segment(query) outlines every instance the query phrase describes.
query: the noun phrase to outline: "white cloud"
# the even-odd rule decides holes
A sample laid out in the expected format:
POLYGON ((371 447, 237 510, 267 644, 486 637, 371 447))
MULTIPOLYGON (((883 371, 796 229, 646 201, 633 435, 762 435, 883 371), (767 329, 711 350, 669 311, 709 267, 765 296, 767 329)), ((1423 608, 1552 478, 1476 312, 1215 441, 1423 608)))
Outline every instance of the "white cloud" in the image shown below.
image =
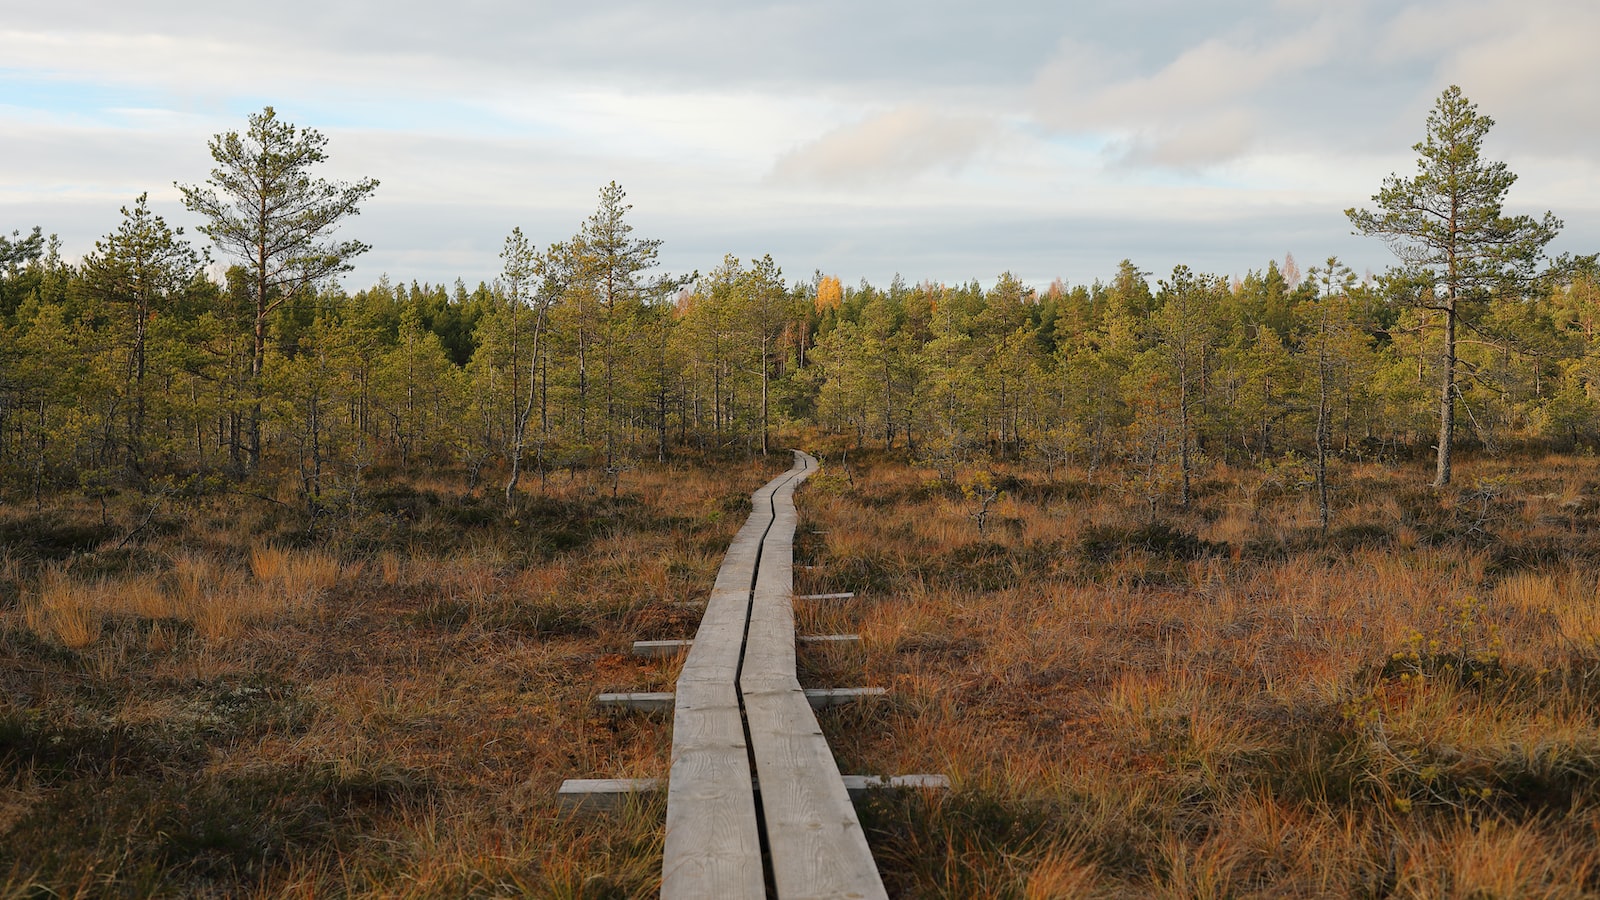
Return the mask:
POLYGON ((912 107, 891 110, 834 130, 812 142, 780 157, 772 171, 776 180, 842 185, 907 181, 933 170, 957 171, 970 162, 992 138, 996 123, 977 116, 954 116, 924 108, 912 107))
POLYGON ((278 98, 289 96, 390 96, 403 91, 415 97, 432 98, 449 89, 462 90, 481 69, 450 66, 445 59, 419 53, 401 53, 369 48, 343 49, 293 41, 271 41, 238 32, 183 36, 138 31, 116 32, 87 28, 39 30, 0 29, 0 56, 14 72, 29 72, 36 78, 66 85, 114 85, 120 90, 160 90, 184 98, 185 104, 202 111, 222 109, 231 98, 250 95, 278 98))
POLYGON ((1498 121, 1489 151, 1522 175, 1510 204, 1566 216, 1575 250, 1600 247, 1600 169, 1591 150, 1600 131, 1596 59, 1585 44, 1600 32, 1600 9, 1589 0, 1212 0, 1134 0, 1120 5, 1034 0, 910 3, 601 0, 592 4, 471 0, 464 6, 394 0, 381 15, 324 0, 284 0, 267 21, 246 7, 218 6, 197 17, 186 0, 58 0, 8 10, 0 31, 0 231, 39 223, 81 248, 116 225, 116 208, 146 189, 175 225, 183 218, 170 183, 204 180, 209 136, 244 125, 243 114, 271 102, 286 119, 329 136, 328 178, 380 177, 384 185, 349 231, 377 248, 350 279, 487 277, 498 270, 498 244, 512 224, 545 241, 566 236, 593 207, 595 189, 614 178, 628 189, 641 233, 666 239, 667 267, 682 270, 770 250, 787 271, 941 278, 986 277, 1004 269, 1095 278, 1124 256, 1160 271, 1167 260, 1232 272, 1292 250, 1307 260, 1337 249, 1359 267, 1383 268, 1388 254, 1374 241, 1368 259, 1347 253, 1343 207, 1362 204, 1389 171, 1408 171, 1427 108, 1444 85, 1456 81, 1498 121))
POLYGON ((1320 22, 1307 30, 1281 38, 1263 39, 1247 45, 1213 37, 1185 52, 1155 74, 1110 85, 1095 96, 1089 108, 1096 117, 1106 121, 1134 117, 1139 119, 1158 116, 1192 117, 1199 111, 1248 102, 1261 87, 1312 68, 1324 61, 1333 48, 1320 22))
POLYGON ((1180 124, 1137 134, 1127 141, 1112 144, 1110 148, 1117 157, 1117 164, 1136 167, 1157 167, 1185 171, 1191 171, 1232 161, 1244 155, 1252 146, 1257 136, 1256 117, 1245 109, 1224 110, 1206 118, 1186 117, 1180 124))
POLYGON ((1348 17, 1321 16, 1293 32, 1212 36, 1193 44, 1153 71, 1139 71, 1130 56, 1119 58, 1074 41, 1065 42, 1055 58, 1040 68, 1033 85, 1034 110, 1041 122, 1060 130, 1101 133, 1116 162, 1128 165, 1195 169, 1236 159, 1255 147, 1265 130, 1259 127, 1267 97, 1282 85, 1326 64, 1339 50, 1340 36, 1349 29, 1348 17))

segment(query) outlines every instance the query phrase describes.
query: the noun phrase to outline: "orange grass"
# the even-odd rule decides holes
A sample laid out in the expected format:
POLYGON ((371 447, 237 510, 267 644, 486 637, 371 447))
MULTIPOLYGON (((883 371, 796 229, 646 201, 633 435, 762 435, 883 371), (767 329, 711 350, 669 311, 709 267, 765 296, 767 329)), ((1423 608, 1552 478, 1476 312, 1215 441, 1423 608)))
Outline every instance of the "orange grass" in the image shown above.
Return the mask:
POLYGON ((965 499, 928 488, 926 474, 871 454, 855 454, 851 477, 801 495, 802 529, 825 532, 805 548, 822 567, 799 573, 803 591, 858 589, 846 608, 802 609, 802 630, 859 628, 864 650, 854 661, 815 660, 806 674, 818 684, 842 678, 892 687, 894 699, 882 711, 837 714, 823 723, 846 769, 947 772, 955 785, 949 796, 875 801, 867 809, 868 830, 893 893, 909 896, 1434 897, 1577 897, 1600 891, 1600 736, 1597 578, 1600 567, 1600 465, 1589 459, 1475 461, 1463 470, 1461 493, 1437 496, 1417 487, 1425 472, 1368 465, 1342 467, 1343 501, 1327 541, 1314 533, 1315 508, 1303 493, 1256 487, 1247 469, 1208 486, 1190 510, 1163 509, 1157 518, 1194 545, 1110 541, 1098 556, 1087 549, 1096 535, 1144 534, 1147 509, 1070 471, 1055 489, 1021 471, 980 536, 965 499), (1484 508, 1471 487, 1482 479, 1500 484, 1485 535, 1471 531, 1484 508))
MULTIPOLYGON (((876 857, 895 897, 1578 897, 1600 892, 1600 603, 1600 463, 1583 457, 1463 462, 1460 491, 1433 495, 1422 471, 1361 462, 1336 468, 1337 514, 1327 540, 1315 534, 1312 499, 1239 467, 1199 482, 1194 507, 1151 514, 1141 498, 1115 490, 1114 473, 1064 470, 1055 483, 998 465, 988 476, 1004 489, 978 533, 974 501, 894 458, 852 451, 848 469, 834 458, 799 498, 797 593, 856 590, 854 601, 801 604, 799 633, 860 633, 860 647, 802 647, 798 664, 807 686, 885 685, 888 701, 823 713, 822 724, 845 772, 949 774, 948 794, 873 797, 860 807, 876 857)), ((321 531, 282 508, 228 495, 196 501, 131 550, 103 546, 54 561, 0 550, 0 581, 15 588, 0 614, 0 896, 651 896, 659 884, 662 800, 648 798, 611 820, 561 816, 553 794, 563 778, 661 776, 671 739, 665 720, 596 713, 590 699, 601 690, 670 690, 678 663, 629 657, 632 640, 692 636, 698 614, 674 602, 704 596, 754 488, 788 463, 778 454, 763 463, 646 467, 623 474, 616 503, 604 477, 557 476, 507 518, 493 495, 468 496, 447 477, 381 486, 361 515, 321 531)), ((49 522, 98 520, 100 510, 65 500, 49 522)))
POLYGON ((645 896, 658 885, 662 809, 654 799, 611 821, 574 820, 557 812, 554 792, 564 778, 661 776, 667 770, 670 735, 665 720, 597 713, 590 700, 603 689, 671 689, 672 662, 637 661, 625 653, 634 638, 692 636, 696 614, 663 601, 692 599, 708 590, 727 542, 748 511, 748 495, 787 460, 627 473, 615 505, 603 478, 555 478, 508 520, 495 497, 463 496, 452 483, 385 487, 412 505, 408 519, 386 517, 382 507, 305 548, 306 523, 229 496, 201 502, 131 556, 108 543, 62 564, 5 556, 0 573, 20 585, 20 597, 0 617, 0 895, 119 896, 457 897, 470 895, 645 896))

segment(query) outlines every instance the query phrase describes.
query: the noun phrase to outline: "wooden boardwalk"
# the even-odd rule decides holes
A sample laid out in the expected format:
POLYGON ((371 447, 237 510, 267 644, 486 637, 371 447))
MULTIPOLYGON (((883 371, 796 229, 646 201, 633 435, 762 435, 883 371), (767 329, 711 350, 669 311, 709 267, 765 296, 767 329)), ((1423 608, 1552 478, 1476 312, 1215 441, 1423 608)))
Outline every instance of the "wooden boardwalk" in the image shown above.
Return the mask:
POLYGON ((796 450, 794 467, 753 494, 751 515, 730 545, 674 691, 672 760, 668 783, 662 898, 766 898, 769 882, 780 900, 807 898, 887 898, 842 777, 813 713, 813 701, 796 680, 791 547, 797 518, 792 493, 817 467, 814 458, 796 450), (754 783, 760 779, 760 805, 754 783))

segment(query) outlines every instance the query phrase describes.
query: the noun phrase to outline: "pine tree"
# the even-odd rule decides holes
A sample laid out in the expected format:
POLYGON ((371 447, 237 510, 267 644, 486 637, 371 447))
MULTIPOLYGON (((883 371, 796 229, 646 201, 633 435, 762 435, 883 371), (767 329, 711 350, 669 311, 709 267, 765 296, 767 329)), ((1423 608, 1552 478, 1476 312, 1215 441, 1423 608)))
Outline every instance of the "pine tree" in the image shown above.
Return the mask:
POLYGON ((1420 154, 1417 176, 1407 179, 1391 174, 1373 199, 1379 209, 1345 211, 1359 234, 1382 237, 1403 264, 1396 277, 1413 285, 1416 304, 1442 313, 1443 343, 1435 488, 1449 485, 1458 398, 1457 340, 1464 314, 1497 291, 1516 292, 1531 279, 1544 249, 1562 225, 1549 211, 1539 221, 1527 216, 1503 216, 1503 198, 1517 178, 1504 164, 1481 159, 1482 142, 1493 123, 1453 85, 1443 92, 1428 117, 1426 138, 1412 148, 1420 154))
POLYGON ((160 312, 201 273, 201 257, 182 238, 182 229, 170 229, 162 218, 149 210, 147 193, 139 195, 132 209, 122 207, 124 220, 119 229, 95 244, 95 251, 84 258, 81 275, 89 292, 102 301, 125 306, 127 359, 125 363, 122 394, 127 406, 125 446, 128 465, 137 472, 143 466, 147 405, 148 342, 152 318, 160 312))
POLYGON ((273 310, 302 291, 351 268, 351 260, 371 248, 360 241, 333 241, 332 234, 342 220, 359 212, 359 207, 379 186, 375 179, 367 178, 353 184, 331 182, 310 176, 311 167, 326 161, 326 138, 314 129, 303 129, 279 120, 271 106, 249 117, 249 127, 244 135, 232 131, 214 136, 209 145, 215 165, 205 187, 178 185, 186 207, 208 219, 200 228, 225 254, 241 260, 248 273, 253 311, 253 351, 250 363, 252 402, 247 429, 250 468, 259 467, 261 451, 261 380, 266 359, 268 321, 273 310))
POLYGON ((1192 481, 1198 454, 1195 437, 1199 424, 1197 413, 1204 398, 1207 370, 1217 337, 1215 309, 1218 298, 1226 292, 1226 281, 1209 275, 1198 275, 1181 265, 1175 268, 1170 278, 1160 282, 1160 307, 1152 318, 1155 342, 1150 352, 1157 361, 1156 368, 1164 377, 1166 388, 1174 394, 1167 401, 1175 421, 1179 466, 1179 505, 1187 507, 1192 495, 1192 481))

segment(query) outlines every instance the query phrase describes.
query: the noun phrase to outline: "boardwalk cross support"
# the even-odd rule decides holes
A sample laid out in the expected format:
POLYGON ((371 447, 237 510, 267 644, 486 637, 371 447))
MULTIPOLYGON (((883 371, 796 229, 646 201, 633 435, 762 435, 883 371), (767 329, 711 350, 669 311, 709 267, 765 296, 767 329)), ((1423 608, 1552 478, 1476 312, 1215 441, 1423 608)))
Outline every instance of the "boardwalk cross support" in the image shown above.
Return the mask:
MULTIPOLYGON (((605 814, 619 811, 636 798, 657 793, 663 785, 660 778, 635 778, 631 779, 569 779, 563 783, 558 793, 558 804, 563 811, 572 814, 605 814)), ((891 776, 861 775, 842 775, 842 780, 852 802, 858 802, 871 792, 891 790, 948 790, 950 780, 942 774, 912 774, 891 776)), ((757 783, 753 788, 757 795, 761 791, 757 783)))
MULTIPOLYGON (((632 655, 648 658, 657 658, 670 657, 686 651, 693 645, 693 639, 683 640, 657 640, 635 641, 632 646, 632 655)), ((801 645, 841 645, 847 643, 860 643, 860 635, 841 634, 839 635, 821 635, 801 636, 796 639, 801 645)))
MULTIPOLYGON (((674 710, 674 692, 619 692, 598 694, 595 698, 595 704, 604 708, 618 709, 646 713, 665 712, 674 710)), ((813 709, 836 707, 859 701, 881 698, 887 694, 887 690, 879 687, 856 687, 852 688, 820 688, 804 689, 803 693, 813 709)))

